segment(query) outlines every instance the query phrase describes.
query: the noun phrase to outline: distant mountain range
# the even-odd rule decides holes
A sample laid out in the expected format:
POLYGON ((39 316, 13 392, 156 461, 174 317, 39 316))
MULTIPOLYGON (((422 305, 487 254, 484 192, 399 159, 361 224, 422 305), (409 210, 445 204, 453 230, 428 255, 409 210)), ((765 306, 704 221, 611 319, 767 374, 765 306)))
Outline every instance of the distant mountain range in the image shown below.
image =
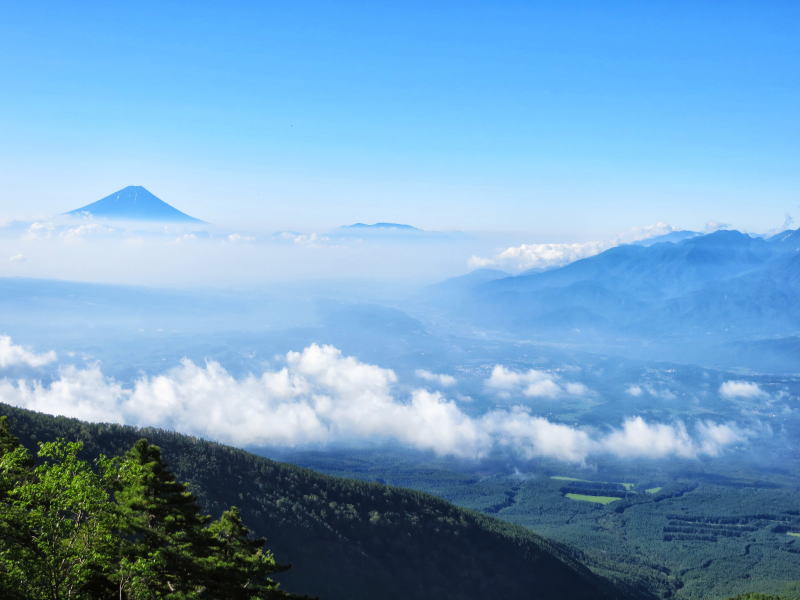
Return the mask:
POLYGON ((462 320, 492 329, 504 330, 526 337, 575 338, 600 340, 642 338, 651 345, 658 340, 710 341, 775 338, 782 338, 800 333, 800 230, 790 230, 768 238, 755 237, 733 230, 722 230, 705 235, 676 231, 676 241, 663 241, 648 245, 622 245, 562 267, 543 272, 501 277, 495 272, 480 272, 439 286, 459 293, 459 301, 453 303, 452 293, 447 298, 452 307, 458 307, 462 320))
POLYGON ((169 222, 201 223, 203 222, 171 206, 141 186, 128 186, 97 201, 66 213, 74 216, 89 215, 99 218, 118 220, 127 220, 169 222))
POLYGON ((645 246, 651 246, 657 244, 657 243, 668 242, 676 243, 681 241, 702 235, 700 232, 688 230, 679 230, 675 231, 672 231, 668 233, 647 238, 634 242, 638 245, 645 246))

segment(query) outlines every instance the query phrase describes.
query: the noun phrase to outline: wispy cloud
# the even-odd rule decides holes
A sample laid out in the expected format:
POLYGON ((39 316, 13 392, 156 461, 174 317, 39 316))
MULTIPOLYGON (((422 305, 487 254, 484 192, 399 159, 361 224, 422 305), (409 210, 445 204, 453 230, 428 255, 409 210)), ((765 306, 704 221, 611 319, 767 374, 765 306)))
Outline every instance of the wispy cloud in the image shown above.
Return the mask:
POLYGON ((673 400, 677 397, 675 393, 669 389, 662 387, 661 389, 649 384, 643 383, 641 384, 631 384, 625 389, 625 393, 630 396, 638 398, 646 394, 652 397, 667 400, 673 400))
POLYGON ((434 373, 428 370, 422 369, 415 370, 415 375, 419 378, 428 382, 436 384, 442 387, 451 387, 457 384, 456 378, 451 375, 434 373))

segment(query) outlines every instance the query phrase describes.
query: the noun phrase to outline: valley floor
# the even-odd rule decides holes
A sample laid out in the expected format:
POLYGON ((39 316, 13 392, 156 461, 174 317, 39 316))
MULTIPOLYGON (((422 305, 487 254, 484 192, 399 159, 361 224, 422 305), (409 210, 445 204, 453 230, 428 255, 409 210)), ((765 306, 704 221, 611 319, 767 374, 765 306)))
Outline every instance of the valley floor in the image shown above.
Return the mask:
POLYGON ((426 491, 461 505, 529 528, 546 537, 572 545, 586 554, 592 567, 600 573, 640 582, 662 596, 693 600, 724 599, 744 592, 767 592, 800 599, 800 493, 797 480, 789 474, 732 464, 715 464, 714 473, 690 462, 678 469, 651 465, 598 472, 546 464, 527 472, 501 473, 501 466, 479 468, 454 461, 433 459, 401 453, 363 451, 337 454, 309 453, 283 454, 281 458, 331 474, 375 481, 426 491))

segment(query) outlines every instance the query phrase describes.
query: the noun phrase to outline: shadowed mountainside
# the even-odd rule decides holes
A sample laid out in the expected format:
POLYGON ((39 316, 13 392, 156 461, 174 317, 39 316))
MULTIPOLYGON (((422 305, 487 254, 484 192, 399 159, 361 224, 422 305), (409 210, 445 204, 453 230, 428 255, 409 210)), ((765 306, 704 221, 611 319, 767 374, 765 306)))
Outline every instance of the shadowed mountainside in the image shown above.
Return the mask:
POLYGON ((230 447, 166 431, 102 424, 91 424, 61 417, 52 417, 0 404, 0 414, 8 415, 12 429, 26 446, 61 437, 83 441, 87 456, 121 453, 143 436, 159 446, 179 478, 188 481, 206 509, 215 515, 235 504, 257 536, 265 536, 279 560, 294 564, 292 570, 280 578, 288 590, 320 595, 324 599, 411 598, 496 598, 558 599, 647 598, 646 592, 638 593, 612 585, 580 564, 578 552, 546 540, 525 529, 509 525, 422 493, 381 485, 325 476, 306 469, 265 459, 230 447))

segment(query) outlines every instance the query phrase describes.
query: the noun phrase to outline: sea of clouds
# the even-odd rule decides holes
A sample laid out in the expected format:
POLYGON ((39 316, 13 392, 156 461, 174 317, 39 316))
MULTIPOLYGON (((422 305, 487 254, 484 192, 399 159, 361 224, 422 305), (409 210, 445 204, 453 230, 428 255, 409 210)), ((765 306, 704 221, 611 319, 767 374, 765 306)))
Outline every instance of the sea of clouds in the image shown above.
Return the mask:
MULTIPOLYGON (((515 371, 498 364, 484 383, 487 390, 508 400, 508 406, 472 416, 442 391, 458 385, 454 376, 421 370, 414 375, 424 386, 403 388, 393 370, 359 361, 330 345, 312 344, 300 351, 287 352, 275 367, 237 378, 216 361, 199 364, 187 359, 159 375, 141 375, 128 386, 106 375, 98 365, 82 366, 60 364, 54 351, 38 352, 16 345, 8 336, 0 338, 0 402, 49 414, 69 416, 85 420, 162 427, 239 446, 262 447, 314 447, 393 443, 441 455, 478 459, 502 453, 524 460, 544 457, 580 464, 597 457, 651 458, 716 456, 747 441, 754 433, 731 422, 695 421, 650 422, 635 414, 605 428, 587 428, 556 422, 535 414, 520 401, 526 397, 552 397, 591 394, 587 387, 538 370, 515 371), (9 377, 3 370, 29 368, 26 376, 9 377), (55 368, 49 377, 35 375, 35 369, 55 368)), ((754 394, 745 382, 724 382, 719 394, 754 394)))
POLYGON ((533 242, 509 245, 509 235, 504 234, 415 231, 405 235, 383 231, 364 231, 339 228, 324 232, 233 230, 208 224, 151 224, 62 216, 47 219, 0 222, 0 275, 66 279, 111 283, 203 285, 251 284, 265 281, 347 277, 394 278, 430 282, 461 274, 467 268, 493 267, 514 272, 555 268, 599 253, 618 245, 669 233, 676 228, 664 223, 635 228, 607 240, 560 243, 533 242))
POLYGON ((488 247, 488 243, 465 236, 421 232, 403 237, 390 234, 343 235, 340 229, 324 232, 271 231, 253 230, 232 230, 207 224, 150 224, 61 217, 41 220, 0 222, 0 275, 127 284, 218 287, 232 285, 255 285, 278 281, 343 279, 348 278, 395 279, 431 282, 463 272, 465 259, 477 248, 488 247))

